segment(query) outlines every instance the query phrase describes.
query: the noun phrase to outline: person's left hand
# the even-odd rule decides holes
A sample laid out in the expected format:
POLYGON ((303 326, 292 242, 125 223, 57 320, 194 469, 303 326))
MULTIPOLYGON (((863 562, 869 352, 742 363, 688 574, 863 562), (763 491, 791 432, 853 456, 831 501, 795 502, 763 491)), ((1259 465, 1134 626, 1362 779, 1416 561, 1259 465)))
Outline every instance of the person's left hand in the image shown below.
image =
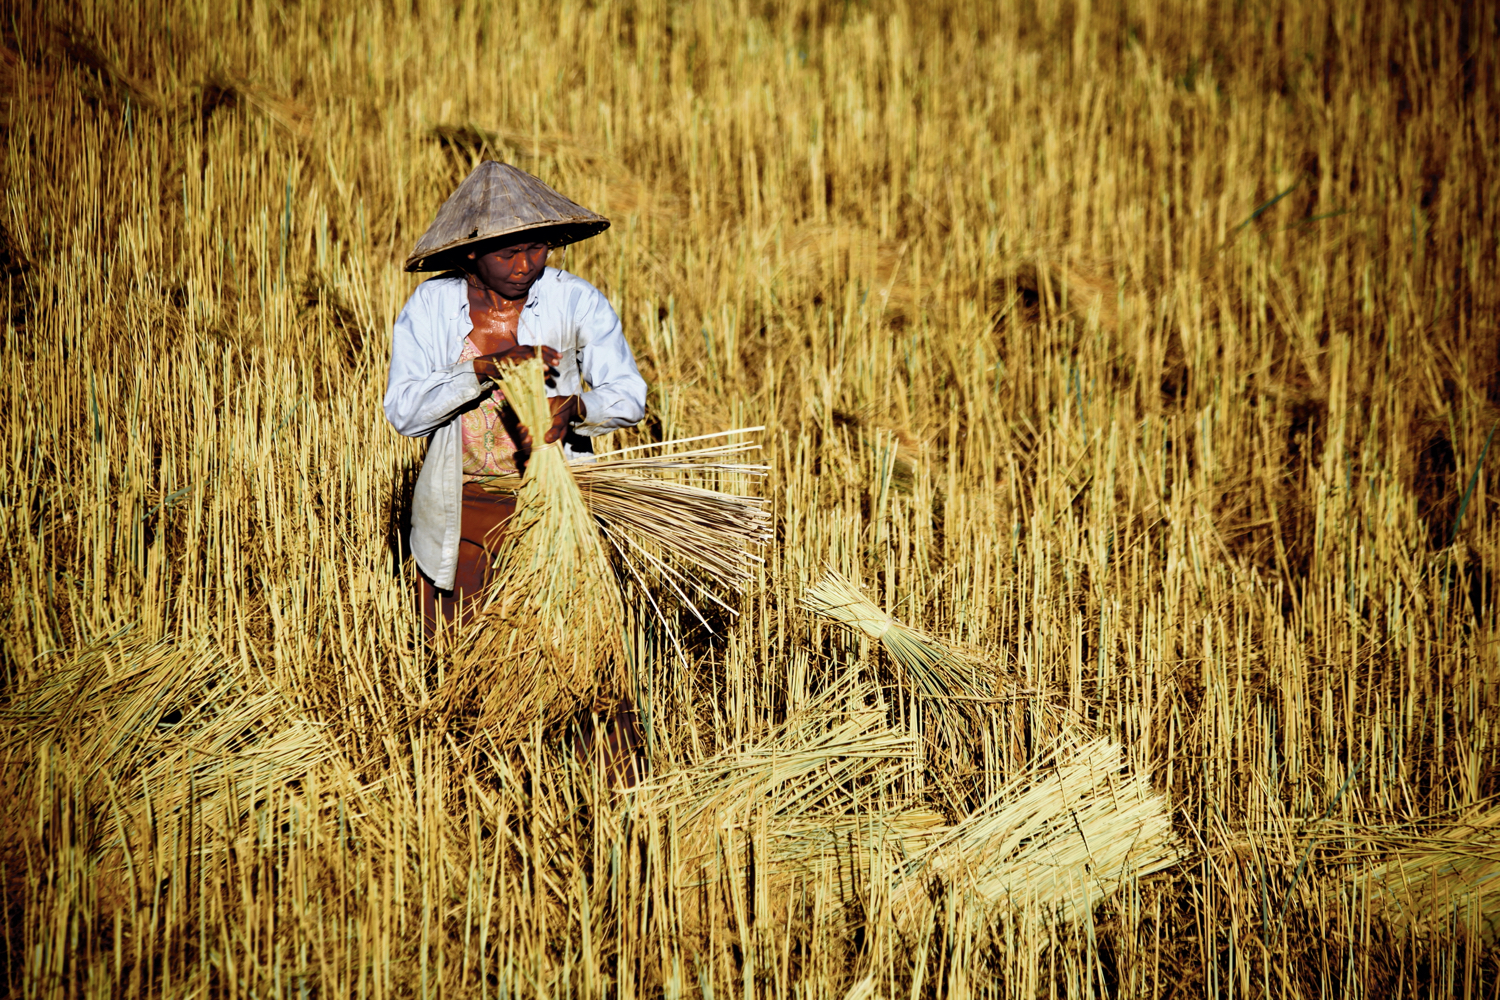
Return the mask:
POLYGON ((544 443, 550 444, 562 438, 571 423, 586 418, 585 407, 580 395, 550 396, 549 401, 552 417, 552 425, 544 436, 544 443))

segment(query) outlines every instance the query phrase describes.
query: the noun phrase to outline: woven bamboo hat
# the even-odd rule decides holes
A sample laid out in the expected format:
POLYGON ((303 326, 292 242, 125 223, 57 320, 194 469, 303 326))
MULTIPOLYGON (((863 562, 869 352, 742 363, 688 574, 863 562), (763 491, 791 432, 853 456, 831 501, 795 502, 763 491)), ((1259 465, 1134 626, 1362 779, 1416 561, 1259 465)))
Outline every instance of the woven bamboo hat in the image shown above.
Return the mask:
POLYGON ((469 175, 440 208, 432 224, 417 242, 405 265, 407 271, 441 271, 455 266, 462 249, 500 237, 525 235, 556 248, 594 236, 608 228, 609 220, 571 201, 534 176, 512 165, 485 160, 469 175))

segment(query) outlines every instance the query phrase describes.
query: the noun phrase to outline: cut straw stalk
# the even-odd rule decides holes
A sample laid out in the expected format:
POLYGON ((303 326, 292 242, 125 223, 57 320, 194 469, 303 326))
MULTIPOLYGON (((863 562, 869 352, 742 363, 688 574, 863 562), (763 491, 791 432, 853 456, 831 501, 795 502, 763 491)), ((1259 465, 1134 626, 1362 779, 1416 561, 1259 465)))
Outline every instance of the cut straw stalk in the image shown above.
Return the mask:
POLYGON ((478 722, 498 744, 519 742, 535 724, 550 725, 601 698, 613 698, 623 691, 624 615, 619 588, 602 546, 599 530, 558 443, 544 444, 541 437, 551 421, 541 361, 534 359, 501 370, 499 381, 506 400, 521 424, 531 430, 534 446, 515 492, 517 504, 496 555, 495 585, 476 624, 472 644, 448 684, 447 700, 450 711, 478 701, 478 722))

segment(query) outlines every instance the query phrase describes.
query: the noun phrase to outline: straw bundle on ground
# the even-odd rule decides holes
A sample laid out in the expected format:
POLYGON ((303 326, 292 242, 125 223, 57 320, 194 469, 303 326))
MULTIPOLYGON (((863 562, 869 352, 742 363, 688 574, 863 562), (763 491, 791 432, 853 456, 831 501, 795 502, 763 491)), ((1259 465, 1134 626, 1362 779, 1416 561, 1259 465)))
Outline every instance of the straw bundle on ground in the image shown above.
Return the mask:
MULTIPOLYGON (((864 595, 858 587, 837 572, 830 572, 822 581, 808 589, 803 602, 810 611, 845 628, 878 640, 903 672, 913 691, 925 702, 936 725, 938 739, 949 748, 971 747, 977 730, 1003 718, 1012 743, 1028 742, 1038 747, 1053 747, 1071 733, 1074 742, 1087 736, 1086 727, 1063 708, 1012 676, 981 664, 915 628, 899 622, 864 595)), ((1016 761, 1032 756, 1018 751, 1011 755, 1016 761)))
POLYGON ((798 885, 832 875, 844 886, 868 868, 872 842, 904 859, 927 842, 922 835, 944 823, 938 813, 911 809, 900 787, 920 755, 916 738, 892 728, 872 686, 849 683, 829 689, 762 740, 730 749, 704 762, 656 777, 631 795, 631 810, 638 828, 655 828, 673 844, 670 886, 678 902, 684 933, 699 933, 713 917, 715 897, 722 903, 741 898, 771 925, 780 925, 798 896, 798 885))
POLYGON ((1360 879, 1368 888, 1371 904, 1391 926, 1409 933, 1443 932, 1455 927, 1465 928, 1489 946, 1500 941, 1500 806, 1458 824, 1430 833, 1383 831, 1378 839, 1378 848, 1391 852, 1387 860, 1369 869, 1360 879))
POLYGON ((886 708, 875 702, 876 693, 870 685, 848 682, 831 687, 762 740, 729 749, 705 761, 662 775, 639 789, 634 800, 637 810, 676 811, 679 824, 749 808, 791 818, 851 811, 872 801, 885 808, 899 804, 896 790, 904 765, 916 759, 917 745, 911 736, 893 730, 886 721, 886 708))
MULTIPOLYGON (((997 791, 957 825, 941 829, 924 828, 920 810, 909 823, 902 815, 887 816, 885 829, 897 831, 902 852, 911 852, 925 839, 928 845, 892 872, 892 902, 910 918, 926 914, 928 885, 937 877, 988 907, 1039 907, 1070 920, 1113 891, 1127 874, 1146 874, 1172 864, 1180 855, 1164 798, 1152 792, 1146 776, 1126 772, 1120 745, 1100 738, 1088 724, 1005 673, 989 669, 921 632, 890 617, 845 577, 832 573, 806 593, 805 604, 816 614, 881 642, 918 696, 928 702, 940 739, 955 750, 972 743, 977 733, 1006 720, 1015 734, 1017 720, 1000 718, 1020 704, 1030 704, 1032 753, 1014 755, 1015 769, 997 791)), ((890 849, 873 838, 881 832, 873 825, 865 842, 870 851, 890 849)))
MULTIPOLYGON (((117 847, 121 837, 139 836, 161 818, 183 810, 246 813, 258 798, 302 780, 336 757, 336 747, 324 727, 301 718, 288 700, 214 650, 124 638, 84 647, 35 682, 14 692, 0 714, 1 748, 7 773, 0 777, 13 809, 22 806, 49 781, 65 781, 82 802, 108 803, 109 840, 117 847)), ((201 843, 198 849, 205 853, 228 845, 201 843)))
POLYGON ((1126 770, 1122 746, 1108 739, 1096 739, 1080 747, 1068 749, 1048 765, 1016 777, 972 815, 933 838, 931 845, 899 871, 892 901, 900 914, 921 916, 927 911, 929 882, 935 877, 988 906, 1019 910, 1033 906, 1073 920, 1115 891, 1126 877, 1148 875, 1174 864, 1183 856, 1165 797, 1152 791, 1147 776, 1126 770))
POLYGON ((500 383, 507 403, 532 434, 533 448, 517 491, 517 506, 497 553, 495 572, 502 585, 492 591, 472 633, 471 643, 445 687, 444 700, 450 713, 477 706, 477 722, 502 746, 524 738, 535 723, 552 724, 599 699, 614 697, 622 690, 624 614, 619 589, 601 542, 598 529, 558 443, 544 444, 541 437, 552 422, 540 359, 501 369, 500 383))
POLYGON ((800 878, 845 867, 885 881, 896 918, 914 928, 930 913, 929 891, 936 879, 984 910, 1031 910, 1073 920, 1116 890, 1124 878, 1160 871, 1182 856, 1164 797, 1152 791, 1147 776, 1127 772, 1120 744, 1100 738, 1061 751, 1013 778, 975 812, 952 825, 901 790, 917 749, 913 738, 888 727, 881 709, 861 707, 874 693, 861 687, 853 707, 840 707, 841 697, 823 697, 765 740, 662 777, 638 792, 633 806, 638 817, 666 821, 678 832, 680 870, 690 883, 714 883, 756 867, 764 888, 780 898, 800 878))

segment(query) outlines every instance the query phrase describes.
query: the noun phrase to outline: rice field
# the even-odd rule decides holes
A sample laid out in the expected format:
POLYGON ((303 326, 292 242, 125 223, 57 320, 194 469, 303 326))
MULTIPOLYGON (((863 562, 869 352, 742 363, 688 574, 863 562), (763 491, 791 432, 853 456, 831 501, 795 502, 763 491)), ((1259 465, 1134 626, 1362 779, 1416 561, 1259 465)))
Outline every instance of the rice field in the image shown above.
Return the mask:
MULTIPOLYGON (((1495 431, 1500 424, 1500 22, 1481 4, 1189 0, 637 4, 196 0, 124 3, 0 7, 1 251, 5 316, 0 358, 0 877, 3 987, 16 997, 496 997, 745 998, 1494 996, 1500 988, 1500 653, 1495 431), (447 194, 483 158, 513 162, 614 223, 551 261, 598 285, 619 311, 651 391, 646 421, 612 448, 758 425, 775 536, 745 592, 705 619, 632 617, 619 635, 652 755, 646 791, 623 795, 554 728, 507 747, 448 723, 437 706, 454 654, 424 648, 400 537, 423 443, 398 437, 381 414, 391 322, 418 280, 400 264, 447 194), (1040 761, 1056 773, 1112 774, 1075 830, 1097 859, 1131 802, 1161 804, 1173 852, 1161 864, 1088 873, 1059 908, 1026 876, 987 882, 981 856, 1039 784, 1040 761), (831 571, 973 668, 978 701, 948 702, 912 682, 888 641, 820 617, 805 595, 831 571), (1049 718, 1089 736, 1059 750, 1049 718)), ((1017 858, 1045 834, 1017 824, 1017 858)))

